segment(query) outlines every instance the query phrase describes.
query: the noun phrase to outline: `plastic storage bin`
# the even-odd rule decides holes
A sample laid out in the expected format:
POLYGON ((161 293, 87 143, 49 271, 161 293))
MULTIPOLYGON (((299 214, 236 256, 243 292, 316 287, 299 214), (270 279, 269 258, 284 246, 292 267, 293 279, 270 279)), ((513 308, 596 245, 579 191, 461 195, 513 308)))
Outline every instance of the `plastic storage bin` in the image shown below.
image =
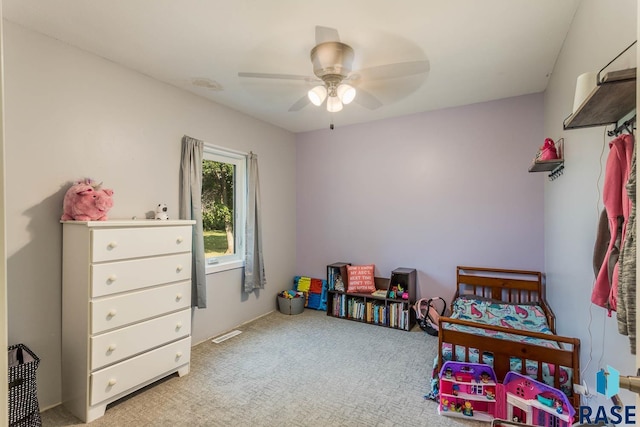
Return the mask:
POLYGON ((37 396, 36 371, 40 361, 39 359, 29 348, 22 344, 8 346, 8 376, 9 424, 11 427, 42 426, 37 396))
POLYGON ((303 297, 289 298, 278 296, 278 303, 279 311, 284 314, 290 315, 294 315, 301 314, 304 310, 304 306, 305 298, 303 297))

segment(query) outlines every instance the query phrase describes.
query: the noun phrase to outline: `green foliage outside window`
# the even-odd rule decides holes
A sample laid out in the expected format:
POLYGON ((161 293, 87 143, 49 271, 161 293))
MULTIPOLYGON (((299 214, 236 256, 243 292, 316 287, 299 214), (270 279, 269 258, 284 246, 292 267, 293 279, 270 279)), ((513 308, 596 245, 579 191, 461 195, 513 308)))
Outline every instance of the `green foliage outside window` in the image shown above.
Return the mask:
POLYGON ((210 160, 203 160, 202 204, 203 230, 210 238, 211 244, 207 245, 207 239, 205 239, 205 252, 209 255, 234 253, 234 165, 210 160), (222 235, 226 236, 226 245, 220 243, 222 235), (217 236, 215 246, 213 242, 213 235, 217 236))

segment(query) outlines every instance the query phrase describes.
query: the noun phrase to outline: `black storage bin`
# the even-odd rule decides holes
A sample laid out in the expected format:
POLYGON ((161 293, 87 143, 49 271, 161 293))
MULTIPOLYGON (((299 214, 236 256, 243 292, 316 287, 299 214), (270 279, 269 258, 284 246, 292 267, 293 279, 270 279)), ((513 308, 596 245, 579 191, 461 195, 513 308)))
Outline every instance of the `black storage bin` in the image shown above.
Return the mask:
POLYGON ((40 361, 39 359, 29 348, 22 344, 8 346, 8 375, 9 425, 13 427, 42 426, 37 396, 36 371, 40 361))

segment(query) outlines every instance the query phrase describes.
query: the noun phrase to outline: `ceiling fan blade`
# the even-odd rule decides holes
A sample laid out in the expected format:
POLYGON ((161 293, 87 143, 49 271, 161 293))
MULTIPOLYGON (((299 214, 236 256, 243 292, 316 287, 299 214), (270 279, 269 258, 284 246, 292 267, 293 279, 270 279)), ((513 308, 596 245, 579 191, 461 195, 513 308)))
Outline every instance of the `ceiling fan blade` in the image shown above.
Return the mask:
POLYGON ((238 75, 240 77, 259 78, 280 79, 297 80, 301 80, 311 82, 320 80, 314 77, 301 75, 279 74, 263 73, 243 72, 239 72, 238 75))
POLYGON ((316 45, 326 42, 333 41, 340 41, 339 35, 337 30, 332 28, 320 26, 316 26, 315 29, 316 45))
POLYGON ((362 69, 355 72, 361 79, 374 80, 403 77, 413 75, 429 72, 430 68, 429 60, 423 60, 421 61, 415 61, 389 64, 362 69))
POLYGON ((375 110, 383 105, 381 101, 370 93, 360 88, 356 88, 357 92, 353 102, 357 103, 362 106, 371 110, 375 110))
POLYGON ((288 111, 291 112, 299 111, 300 110, 310 103, 310 101, 307 95, 306 94, 298 100, 290 107, 288 111))

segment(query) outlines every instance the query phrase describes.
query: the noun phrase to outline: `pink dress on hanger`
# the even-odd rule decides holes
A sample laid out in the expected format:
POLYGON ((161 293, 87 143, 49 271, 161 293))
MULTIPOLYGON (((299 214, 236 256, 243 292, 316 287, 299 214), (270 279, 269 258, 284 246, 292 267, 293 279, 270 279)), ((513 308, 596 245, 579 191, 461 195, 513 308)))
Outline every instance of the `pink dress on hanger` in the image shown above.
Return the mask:
POLYGON ((629 176, 634 143, 634 137, 629 134, 622 134, 609 143, 610 151, 606 165, 603 192, 603 200, 608 220, 610 235, 610 240, 606 254, 596 279, 591 298, 592 303, 608 309, 610 314, 616 310, 618 285, 618 267, 617 258, 624 241, 627 223, 631 209, 631 202, 627 194, 626 186, 629 176))

